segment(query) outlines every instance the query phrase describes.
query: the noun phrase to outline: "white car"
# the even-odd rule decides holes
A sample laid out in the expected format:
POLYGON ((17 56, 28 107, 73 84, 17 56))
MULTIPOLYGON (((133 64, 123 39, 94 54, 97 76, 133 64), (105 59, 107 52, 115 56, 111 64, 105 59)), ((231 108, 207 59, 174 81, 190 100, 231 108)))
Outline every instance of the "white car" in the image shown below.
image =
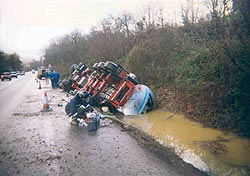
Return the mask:
POLYGON ((11 71, 10 73, 11 77, 13 77, 17 78, 18 75, 17 74, 15 71, 11 71))

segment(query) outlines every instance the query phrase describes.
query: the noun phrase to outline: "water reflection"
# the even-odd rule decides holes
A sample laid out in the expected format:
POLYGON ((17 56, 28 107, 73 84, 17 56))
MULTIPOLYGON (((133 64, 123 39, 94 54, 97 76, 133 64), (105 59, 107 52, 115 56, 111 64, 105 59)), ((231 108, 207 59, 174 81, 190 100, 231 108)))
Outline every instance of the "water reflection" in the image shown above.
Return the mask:
POLYGON ((178 155, 185 161, 204 171, 210 172, 213 175, 250 175, 250 140, 248 139, 239 137, 232 134, 225 134, 218 130, 203 127, 198 123, 189 120, 182 115, 175 114, 167 112, 161 110, 157 110, 147 114, 126 118, 126 120, 133 124, 154 137, 158 141, 170 147, 173 147, 178 155))

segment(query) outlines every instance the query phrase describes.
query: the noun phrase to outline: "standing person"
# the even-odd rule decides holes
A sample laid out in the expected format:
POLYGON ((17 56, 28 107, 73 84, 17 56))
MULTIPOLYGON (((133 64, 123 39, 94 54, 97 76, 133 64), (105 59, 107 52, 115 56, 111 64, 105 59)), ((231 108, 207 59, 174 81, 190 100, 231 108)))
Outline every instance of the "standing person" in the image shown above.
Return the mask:
POLYGON ((60 74, 59 72, 54 72, 54 84, 55 88, 58 88, 59 84, 60 74))
POLYGON ((50 84, 49 83, 48 78, 49 80, 49 74, 47 69, 44 73, 44 74, 46 85, 50 84))
POLYGON ((50 72, 49 75, 49 79, 50 77, 52 89, 56 88, 55 87, 55 77, 54 72, 50 72))
POLYGON ((51 64, 49 64, 48 67, 48 73, 52 72, 53 70, 53 68, 51 64))

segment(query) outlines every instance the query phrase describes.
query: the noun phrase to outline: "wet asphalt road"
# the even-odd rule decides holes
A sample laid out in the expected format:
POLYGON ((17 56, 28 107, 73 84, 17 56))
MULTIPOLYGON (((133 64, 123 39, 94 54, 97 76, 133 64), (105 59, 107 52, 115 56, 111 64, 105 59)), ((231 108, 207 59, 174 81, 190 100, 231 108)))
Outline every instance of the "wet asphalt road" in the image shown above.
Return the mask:
MULTIPOLYGON (((76 175, 88 175, 92 176, 105 175, 116 176, 121 175, 157 175, 171 176, 178 175, 190 175, 190 173, 184 174, 174 167, 174 164, 166 163, 150 152, 146 148, 139 145, 136 140, 132 137, 118 125, 108 120, 103 121, 100 127, 96 133, 89 133, 86 128, 70 125, 70 120, 66 115, 64 111, 64 107, 66 103, 63 99, 52 92, 49 85, 45 85, 45 81, 41 81, 42 89, 38 89, 38 84, 35 80, 35 74, 27 73, 25 75, 11 81, 0 82, 0 175, 25 175, 29 176, 34 175, 38 176, 53 175, 61 176, 76 175), (50 106, 53 110, 49 112, 41 112, 43 104, 45 103, 43 95, 45 90, 47 91, 50 106)), ((56 90, 59 95, 67 97, 62 91, 56 90)))

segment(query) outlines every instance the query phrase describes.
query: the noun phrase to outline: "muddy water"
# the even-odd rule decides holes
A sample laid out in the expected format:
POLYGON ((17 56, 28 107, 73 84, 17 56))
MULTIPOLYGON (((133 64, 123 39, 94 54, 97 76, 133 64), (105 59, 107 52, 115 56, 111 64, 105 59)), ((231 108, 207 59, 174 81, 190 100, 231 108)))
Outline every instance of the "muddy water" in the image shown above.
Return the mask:
POLYGON ((162 144, 174 148, 176 153, 185 161, 204 171, 208 172, 211 175, 240 175, 238 176, 250 175, 250 140, 248 139, 239 137, 232 134, 225 134, 218 130, 203 127, 198 123, 189 120, 182 115, 178 115, 160 110, 155 111, 147 114, 125 118, 128 122, 136 126, 151 135, 162 144))

